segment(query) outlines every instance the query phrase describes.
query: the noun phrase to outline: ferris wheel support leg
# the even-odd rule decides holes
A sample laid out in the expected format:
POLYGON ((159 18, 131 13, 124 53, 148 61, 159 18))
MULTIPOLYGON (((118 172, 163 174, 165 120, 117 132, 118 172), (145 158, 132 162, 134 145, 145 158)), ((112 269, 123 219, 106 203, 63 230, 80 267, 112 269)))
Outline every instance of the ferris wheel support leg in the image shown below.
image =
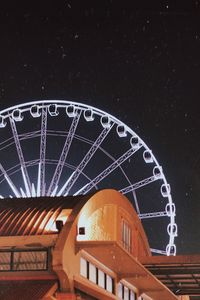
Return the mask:
POLYGON ((81 110, 80 113, 79 111, 75 117, 74 117, 69 130, 68 134, 66 138, 65 143, 63 147, 62 152, 61 154, 52 179, 47 193, 47 196, 49 196, 53 193, 55 189, 58 184, 63 168, 65 162, 70 148, 71 146, 72 141, 74 137, 75 132, 78 125, 81 114, 81 110))
POLYGON ((83 159, 72 174, 65 183, 61 189, 58 194, 58 196, 65 195, 63 196, 67 196, 70 190, 78 178, 95 153, 99 147, 110 131, 113 126, 113 125, 108 128, 103 129, 101 133, 97 138, 94 143, 86 154, 83 159))
POLYGON ((17 130, 15 123, 15 121, 11 118, 13 117, 9 117, 9 119, 13 135, 14 140, 16 147, 17 152, 21 166, 21 169, 23 178, 26 191, 27 192, 27 196, 31 197, 31 185, 29 177, 25 163, 25 162, 21 146, 17 130))

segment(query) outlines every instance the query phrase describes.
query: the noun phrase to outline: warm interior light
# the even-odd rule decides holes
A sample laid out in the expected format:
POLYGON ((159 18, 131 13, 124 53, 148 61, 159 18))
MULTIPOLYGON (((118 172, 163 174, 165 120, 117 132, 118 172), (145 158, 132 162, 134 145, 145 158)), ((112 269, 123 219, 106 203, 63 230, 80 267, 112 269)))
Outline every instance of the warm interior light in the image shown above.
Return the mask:
POLYGON ((58 231, 56 227, 55 221, 56 221, 54 217, 51 217, 47 224, 46 223, 45 230, 47 232, 58 232, 58 231))
POLYGON ((57 218, 56 219, 54 215, 52 215, 45 227, 45 232, 58 232, 58 230, 56 226, 56 221, 62 221, 63 225, 65 224, 69 215, 71 211, 71 209, 63 209, 57 218))
POLYGON ((91 214, 90 211, 91 211, 91 207, 86 207, 88 208, 84 208, 81 213, 79 218, 77 232, 78 232, 77 236, 77 240, 79 241, 86 240, 94 240, 103 239, 102 227, 103 225, 101 221, 100 223, 100 219, 102 222, 102 211, 103 210, 99 209, 95 211, 91 214), (84 234, 83 232, 84 230, 84 234))

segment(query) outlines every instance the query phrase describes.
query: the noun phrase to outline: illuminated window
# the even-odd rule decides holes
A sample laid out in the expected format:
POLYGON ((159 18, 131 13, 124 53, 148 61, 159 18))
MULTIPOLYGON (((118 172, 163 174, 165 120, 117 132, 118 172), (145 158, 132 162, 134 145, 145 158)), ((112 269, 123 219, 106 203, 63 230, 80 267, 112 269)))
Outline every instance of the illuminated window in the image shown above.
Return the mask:
POLYGON ((136 300, 136 293, 135 292, 131 290, 130 293, 130 300, 136 300))
POLYGON ((96 272, 97 272, 96 268, 93 264, 89 263, 89 280, 96 284, 97 284, 97 279, 96 272))
POLYGON ((81 256, 80 263, 80 273, 83 277, 87 278, 87 261, 83 258, 81 256))
POLYGON ((136 300, 136 293, 132 290, 120 282, 118 285, 118 295, 119 299, 126 300, 136 300))
POLYGON ((100 287, 106 290, 111 293, 114 293, 114 280, 112 277, 101 270, 93 264, 81 257, 80 262, 80 274, 92 282, 96 284, 100 287))
POLYGON ((113 283, 113 278, 110 276, 106 274, 106 290, 112 293, 114 292, 113 289, 114 284, 113 283))
POLYGON ((123 289, 124 287, 121 282, 120 284, 119 282, 118 287, 118 297, 121 299, 123 299, 123 289))
POLYGON ((124 300, 129 300, 129 290, 125 285, 124 290, 124 300))
POLYGON ((123 246, 127 251, 131 252, 132 248, 131 250, 131 245, 132 241, 131 236, 132 232, 130 227, 126 221, 122 219, 122 242, 123 246))
POLYGON ((105 288, 105 273, 99 269, 98 270, 98 285, 103 288, 105 288))

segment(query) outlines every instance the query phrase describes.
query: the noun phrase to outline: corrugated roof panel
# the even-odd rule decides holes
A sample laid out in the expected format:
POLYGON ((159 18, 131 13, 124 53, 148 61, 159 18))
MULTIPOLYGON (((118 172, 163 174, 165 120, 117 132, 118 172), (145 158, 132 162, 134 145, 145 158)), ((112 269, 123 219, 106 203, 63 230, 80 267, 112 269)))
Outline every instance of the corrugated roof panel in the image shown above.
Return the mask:
POLYGON ((47 225, 51 224, 55 224, 55 222, 62 210, 67 209, 72 209, 80 200, 85 199, 90 199, 91 195, 85 196, 51 197, 29 198, 24 198, 0 199, 0 236, 10 236, 31 235, 35 235, 48 234, 55 233, 55 229, 53 232, 47 225), (46 231, 46 226, 48 227, 46 231))

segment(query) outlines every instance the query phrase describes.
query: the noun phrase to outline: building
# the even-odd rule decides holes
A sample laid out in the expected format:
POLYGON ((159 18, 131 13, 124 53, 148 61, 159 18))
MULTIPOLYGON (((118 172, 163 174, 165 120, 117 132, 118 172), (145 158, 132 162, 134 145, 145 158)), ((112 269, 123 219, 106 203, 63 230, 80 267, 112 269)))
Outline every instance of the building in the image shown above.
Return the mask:
POLYGON ((136 300, 165 300, 190 299, 186 296, 177 296, 167 286, 167 285, 150 272, 152 258, 150 251, 148 241, 139 218, 127 198, 114 190, 102 190, 90 195, 73 197, 41 198, 1 199, 0 206, 0 300, 36 300, 40 299, 47 300, 83 299, 87 300, 98 299, 109 300, 113 299, 136 300))

